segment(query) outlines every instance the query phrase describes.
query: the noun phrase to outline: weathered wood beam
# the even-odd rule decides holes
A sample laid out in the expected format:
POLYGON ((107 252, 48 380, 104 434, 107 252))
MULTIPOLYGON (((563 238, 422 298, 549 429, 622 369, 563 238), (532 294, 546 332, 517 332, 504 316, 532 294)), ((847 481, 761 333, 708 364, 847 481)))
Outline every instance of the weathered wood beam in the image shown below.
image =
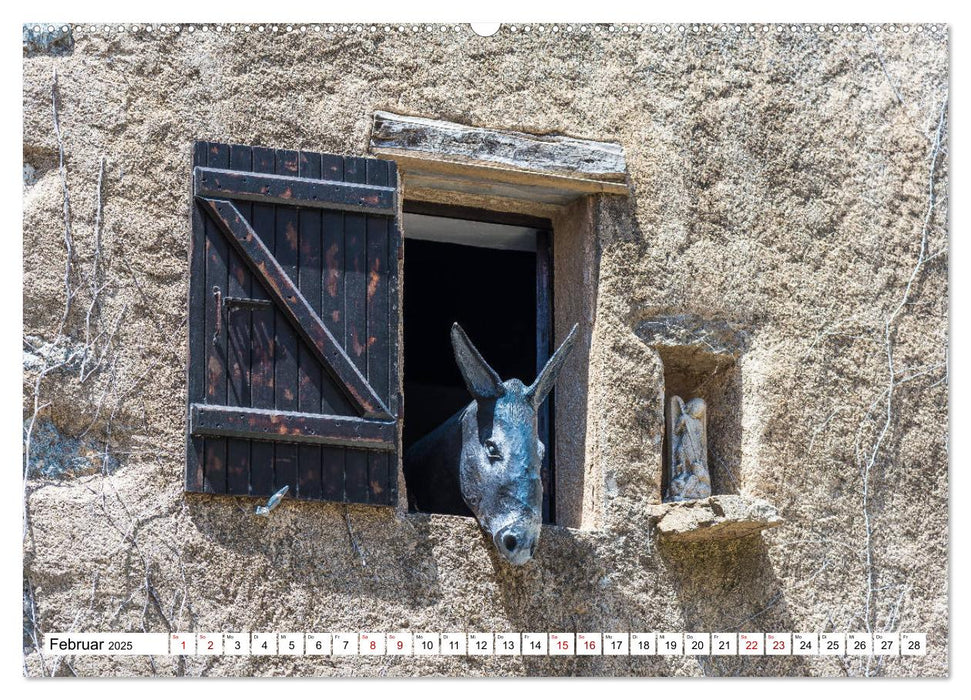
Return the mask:
POLYGON ((438 191, 485 197, 524 201, 551 206, 564 206, 582 196, 592 194, 613 194, 626 195, 630 191, 625 183, 612 182, 502 168, 415 157, 393 153, 378 152, 382 157, 393 158, 403 175, 403 182, 409 196, 419 197, 420 193, 438 191))
POLYGON ((194 435, 227 437, 284 442, 342 446, 366 449, 391 451, 396 448, 397 428, 393 420, 385 421, 346 416, 339 416, 202 404, 192 404, 190 412, 190 433, 194 435))
POLYGON ((390 412, 346 353, 253 229, 232 202, 198 197, 199 202, 251 268, 261 279, 270 294, 324 364, 344 387, 350 399, 369 418, 391 419, 390 412))
POLYGON ((396 188, 390 187, 248 172, 202 167, 195 167, 194 174, 195 196, 224 199, 230 199, 342 210, 376 214, 394 215, 396 188))
POLYGON ((456 123, 379 111, 374 114, 370 146, 374 153, 403 155, 432 154, 440 160, 454 160, 486 166, 498 166, 531 172, 610 182, 623 182, 626 178, 626 166, 623 148, 619 144, 557 136, 539 135, 474 127, 456 123))

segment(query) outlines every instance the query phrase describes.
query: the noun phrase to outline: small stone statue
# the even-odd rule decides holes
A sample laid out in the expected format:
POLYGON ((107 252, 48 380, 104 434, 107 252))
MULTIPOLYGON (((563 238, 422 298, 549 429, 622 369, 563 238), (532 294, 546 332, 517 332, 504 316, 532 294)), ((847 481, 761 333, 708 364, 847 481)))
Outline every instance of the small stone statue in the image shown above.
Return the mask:
POLYGON ((668 419, 669 451, 669 484, 665 502, 706 498, 711 495, 711 484, 707 460, 706 402, 700 398, 692 399, 686 404, 680 396, 673 396, 670 401, 668 419))

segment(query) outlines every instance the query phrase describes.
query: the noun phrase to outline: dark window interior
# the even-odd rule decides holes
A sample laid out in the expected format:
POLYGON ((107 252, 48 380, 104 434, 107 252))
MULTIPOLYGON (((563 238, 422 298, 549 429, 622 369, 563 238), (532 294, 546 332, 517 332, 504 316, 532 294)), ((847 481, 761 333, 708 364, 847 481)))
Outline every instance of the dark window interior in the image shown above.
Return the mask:
MULTIPOLYGON (((550 221, 537 218, 413 202, 405 202, 403 293, 404 412, 403 445, 404 451, 473 400, 465 386, 453 355, 450 337, 452 323, 460 323, 482 355, 504 380, 516 378, 530 385, 549 356, 550 323, 552 308, 550 269, 550 221)), ((538 417, 539 438, 548 446, 543 468, 545 522, 552 522, 553 504, 551 399, 538 417)))
POLYGON ((527 251, 505 250, 405 238, 404 297, 404 376, 405 408, 403 441, 405 450, 471 401, 454 359, 450 338, 450 328, 455 321, 462 326, 486 360, 504 380, 518 378, 528 385, 536 375, 536 253, 527 251))

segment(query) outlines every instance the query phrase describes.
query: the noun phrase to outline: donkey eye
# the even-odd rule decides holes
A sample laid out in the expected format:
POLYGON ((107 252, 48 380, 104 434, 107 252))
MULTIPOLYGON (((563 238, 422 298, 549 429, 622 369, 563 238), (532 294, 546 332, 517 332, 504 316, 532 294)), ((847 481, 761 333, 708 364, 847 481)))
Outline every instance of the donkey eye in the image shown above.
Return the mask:
POLYGON ((498 446, 492 440, 487 440, 485 443, 485 447, 490 460, 497 460, 502 458, 502 454, 498 446))

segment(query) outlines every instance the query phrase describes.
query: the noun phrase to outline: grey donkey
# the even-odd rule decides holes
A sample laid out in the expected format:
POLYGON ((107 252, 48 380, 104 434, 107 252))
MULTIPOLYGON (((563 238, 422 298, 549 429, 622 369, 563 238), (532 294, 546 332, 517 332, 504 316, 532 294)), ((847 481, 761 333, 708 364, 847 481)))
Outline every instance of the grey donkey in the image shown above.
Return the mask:
POLYGON ((473 514, 492 540, 502 558, 513 565, 523 565, 532 558, 539 540, 542 520, 542 495, 541 466, 546 448, 537 436, 537 414, 576 342, 578 329, 576 325, 539 374, 533 384, 527 387, 518 379, 502 380, 483 358, 458 323, 452 326, 451 337, 455 358, 467 387, 474 400, 430 433, 411 446, 404 456, 404 467, 413 504, 419 510, 442 513, 473 514))

